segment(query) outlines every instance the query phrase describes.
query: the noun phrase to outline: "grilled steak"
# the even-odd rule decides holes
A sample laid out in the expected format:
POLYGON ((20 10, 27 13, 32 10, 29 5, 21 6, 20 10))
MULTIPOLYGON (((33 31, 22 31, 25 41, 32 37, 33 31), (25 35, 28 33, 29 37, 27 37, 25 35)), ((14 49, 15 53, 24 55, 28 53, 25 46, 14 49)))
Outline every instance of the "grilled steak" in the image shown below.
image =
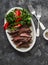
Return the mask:
POLYGON ((8 34, 13 35, 19 32, 19 30, 14 30, 16 31, 12 31, 8 32, 8 34))
POLYGON ((20 36, 23 37, 30 37, 32 36, 27 33, 21 33, 20 36))
POLYGON ((30 38, 23 38, 21 41, 25 43, 26 41, 26 43, 30 41, 32 39, 30 38))
POLYGON ((20 31, 20 33, 25 32, 31 33, 29 32, 31 32, 30 28, 21 28, 20 31))
POLYGON ((18 37, 14 37, 13 40, 14 42, 18 41, 27 42, 31 40, 31 38, 24 37, 16 36, 18 37))
POLYGON ((13 38, 19 36, 19 34, 17 33, 12 35, 13 38))
POLYGON ((27 48, 31 45, 27 44, 22 44, 17 47, 21 48, 27 48))
POLYGON ((28 42, 30 42, 32 37, 31 34, 31 29, 26 26, 24 27, 22 27, 17 30, 11 32, 7 32, 13 37, 12 41, 16 44, 16 47, 24 48, 28 48, 29 46, 28 42))
POLYGON ((17 41, 22 39, 22 37, 18 36, 16 37, 14 37, 12 41, 16 42, 17 41))
POLYGON ((18 46, 22 45, 22 42, 18 42, 20 43, 16 44, 16 47, 20 47, 18 46))

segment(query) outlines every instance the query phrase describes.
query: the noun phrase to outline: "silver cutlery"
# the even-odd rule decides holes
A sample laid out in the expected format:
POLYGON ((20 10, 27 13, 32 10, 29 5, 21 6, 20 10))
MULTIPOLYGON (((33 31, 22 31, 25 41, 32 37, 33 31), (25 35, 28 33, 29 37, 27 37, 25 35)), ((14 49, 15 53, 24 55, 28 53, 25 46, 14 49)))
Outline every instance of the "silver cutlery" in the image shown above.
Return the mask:
POLYGON ((41 6, 39 4, 37 7, 37 15, 36 16, 38 20, 37 32, 37 37, 39 37, 40 33, 39 24, 41 16, 41 6))
POLYGON ((41 21, 40 23, 40 19, 39 21, 36 15, 35 9, 32 7, 31 3, 28 4, 29 11, 30 11, 32 15, 34 15, 39 22, 40 25, 42 30, 45 30, 45 27, 41 21))

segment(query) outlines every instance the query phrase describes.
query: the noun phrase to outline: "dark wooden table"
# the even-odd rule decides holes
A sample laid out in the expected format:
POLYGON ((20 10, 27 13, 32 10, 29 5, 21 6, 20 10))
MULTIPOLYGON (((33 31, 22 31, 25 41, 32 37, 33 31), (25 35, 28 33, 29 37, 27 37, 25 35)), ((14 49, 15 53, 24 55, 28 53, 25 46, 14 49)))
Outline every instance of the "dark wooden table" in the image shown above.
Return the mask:
MULTIPOLYGON (((26 53, 21 53, 15 50, 10 44, 6 36, 4 29, 3 30, 4 18, 5 14, 10 8, 14 7, 19 6, 18 4, 18 0, 0 0, 0 65, 48 65, 48 41, 45 40, 42 35, 43 33, 42 29, 40 27, 40 36, 41 37, 37 38, 36 43, 33 48, 33 49, 26 53)), ((33 6, 36 10, 36 6, 39 5, 41 5, 42 9, 42 15, 41 19, 42 23, 46 26, 47 29, 48 27, 48 0, 31 0, 33 6)), ((26 8, 27 8, 26 3, 30 0, 25 0, 27 1, 23 4, 25 5, 20 6, 26 8)), ((33 17, 35 25, 37 25, 36 19, 34 18, 33 17)))

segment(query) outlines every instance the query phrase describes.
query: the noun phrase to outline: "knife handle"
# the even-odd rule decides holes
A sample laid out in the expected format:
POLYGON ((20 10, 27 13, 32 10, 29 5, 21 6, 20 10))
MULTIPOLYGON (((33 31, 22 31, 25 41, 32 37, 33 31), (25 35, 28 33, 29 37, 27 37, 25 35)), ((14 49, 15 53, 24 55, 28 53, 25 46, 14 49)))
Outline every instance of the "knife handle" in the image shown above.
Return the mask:
POLYGON ((42 30, 45 30, 46 28, 39 20, 40 27, 41 25, 42 30))

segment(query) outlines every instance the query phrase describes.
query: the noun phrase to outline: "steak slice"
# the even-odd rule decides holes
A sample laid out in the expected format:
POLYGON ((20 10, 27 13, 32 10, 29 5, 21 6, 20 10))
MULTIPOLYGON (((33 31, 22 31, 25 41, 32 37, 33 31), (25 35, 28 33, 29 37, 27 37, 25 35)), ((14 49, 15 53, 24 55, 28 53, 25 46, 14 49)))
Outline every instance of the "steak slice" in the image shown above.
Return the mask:
POLYGON ((12 41, 16 42, 17 41, 21 40, 23 38, 19 36, 16 37, 14 37, 12 41))
POLYGON ((20 31, 18 30, 14 30, 16 31, 12 31, 8 32, 8 34, 13 35, 18 33, 20 31))
POLYGON ((17 47, 21 48, 28 48, 30 45, 26 43, 24 44, 22 44, 17 47))
POLYGON ((21 28, 19 32, 20 33, 26 32, 31 33, 31 32, 30 28, 21 28))
POLYGON ((31 38, 25 38, 21 40, 21 41, 25 43, 30 42, 31 38))
POLYGON ((13 38, 19 36, 19 34, 17 33, 12 35, 13 38))
POLYGON ((20 47, 18 46, 22 45, 22 42, 18 42, 20 43, 16 44, 16 47, 20 47))
POLYGON ((32 36, 27 33, 21 33, 20 36, 23 37, 30 37, 32 36))
POLYGON ((24 42, 28 42, 32 39, 30 38, 24 37, 16 36, 18 37, 14 37, 12 41, 16 42, 19 41, 24 42))

